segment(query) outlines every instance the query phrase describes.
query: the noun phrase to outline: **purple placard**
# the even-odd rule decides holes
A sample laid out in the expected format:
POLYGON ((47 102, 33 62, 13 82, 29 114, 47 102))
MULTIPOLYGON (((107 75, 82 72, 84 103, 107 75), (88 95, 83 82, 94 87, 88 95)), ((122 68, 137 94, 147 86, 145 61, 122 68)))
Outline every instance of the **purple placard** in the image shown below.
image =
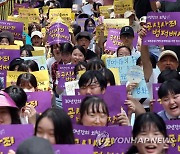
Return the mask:
POLYGON ((147 30, 147 34, 143 39, 143 44, 146 45, 172 45, 170 46, 176 45, 180 45, 180 26, 179 21, 180 19, 179 12, 165 12, 161 13, 159 12, 157 13, 153 12, 149 12, 147 18, 147 25, 146 23, 147 30))
POLYGON ((65 86, 65 82, 72 81, 76 80, 75 79, 74 70, 75 65, 65 65, 61 64, 58 66, 58 70, 60 74, 60 77, 58 81, 58 87, 60 88, 64 88, 65 86))
POLYGON ((104 127, 90 127, 78 125, 73 125, 73 130, 75 138, 75 143, 78 144, 92 144, 94 147, 94 153, 100 153, 107 154, 112 153, 121 154, 126 152, 131 145, 131 135, 132 127, 128 126, 122 126, 104 127))
MULTIPOLYGON (((98 97, 100 97, 104 99, 104 101, 107 103, 108 111, 109 109, 108 125, 117 124, 117 119, 116 115, 121 112, 121 107, 123 108, 126 113, 127 113, 127 105, 124 104, 125 100, 127 99, 126 96, 126 91, 125 86, 110 86, 112 87, 108 87, 105 94, 103 95, 98 95, 98 97), (120 91, 118 94, 117 90, 120 91)), ((82 101, 84 97, 87 97, 84 95, 79 95, 75 96, 64 96, 62 97, 63 109, 65 110, 72 120, 73 123, 77 123, 79 120, 79 108, 82 101)))
POLYGON ((49 91, 39 91, 37 92, 29 92, 25 93, 27 94, 27 101, 26 105, 31 105, 35 108, 38 113, 41 113, 45 111, 46 109, 51 108, 51 92, 49 91))
POLYGON ((5 70, 9 70, 9 65, 11 61, 15 58, 19 58, 20 56, 20 51, 19 50, 5 49, 0 49, 0 71, 5 70))
MULTIPOLYGON (((122 45, 122 41, 120 39, 120 31, 122 30, 118 29, 109 29, 107 39, 106 45, 106 49, 109 50, 116 52, 117 48, 122 45)), ((134 33, 133 46, 136 48, 137 45, 138 35, 137 33, 134 33)))
POLYGON ((155 102, 153 102, 153 112, 156 112, 157 113, 161 111, 162 110, 164 110, 161 104, 160 105, 161 102, 158 96, 158 90, 160 86, 160 84, 153 84, 153 100, 154 98, 155 102))
POLYGON ((30 137, 34 135, 33 134, 34 130, 33 125, 28 125, 30 124, 24 125, 20 125, 22 124, 16 125, 12 124, 14 125, 0 125, 0 153, 5 154, 7 154, 9 150, 9 149, 16 150, 16 149, 21 142, 30 137))
POLYGON ((12 14, 17 15, 18 15, 18 12, 19 8, 28 8, 30 6, 29 2, 27 2, 25 3, 20 4, 16 3, 14 5, 14 13, 12 14))
POLYGON ((166 123, 167 132, 169 137, 170 142, 168 152, 168 154, 178 154, 180 150, 180 144, 179 140, 180 134, 180 120, 169 120, 165 121, 166 123))
POLYGON ((81 145, 75 144, 77 145, 53 145, 54 153, 57 154, 93 154, 93 146, 91 145, 81 145))
POLYGON ((61 23, 56 23, 52 25, 51 25, 49 29, 48 36, 48 42, 50 45, 60 43, 70 42, 70 36, 69 31, 67 26, 61 23))
POLYGON ((24 23, 19 22, 15 22, 3 20, 0 20, 0 32, 4 31, 8 31, 10 32, 14 35, 14 39, 17 40, 22 40, 22 36, 24 23))
POLYGON ((0 89, 5 89, 6 87, 6 81, 7 71, 3 70, 4 71, 0 71, 0 89))

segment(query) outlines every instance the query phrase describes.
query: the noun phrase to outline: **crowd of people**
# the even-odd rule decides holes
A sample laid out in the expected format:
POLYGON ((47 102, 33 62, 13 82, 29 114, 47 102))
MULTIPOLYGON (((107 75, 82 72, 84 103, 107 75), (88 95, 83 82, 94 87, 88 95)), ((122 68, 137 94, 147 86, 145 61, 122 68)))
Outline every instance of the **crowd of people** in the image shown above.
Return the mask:
MULTIPOLYGON (((28 27, 28 33, 23 32, 23 36, 19 48, 19 57, 11 60, 8 71, 24 72, 17 78, 15 85, 5 87, 2 79, 0 85, 0 125, 22 124, 32 124, 34 127, 34 137, 25 141, 17 147, 17 151, 9 149, 9 154, 36 153, 44 152, 49 154, 53 153, 51 145, 58 144, 75 144, 75 139, 73 131, 73 123, 67 112, 63 108, 63 102, 62 97, 67 95, 66 89, 58 86, 61 76, 59 69, 59 65, 75 65, 74 70, 75 80, 78 81, 79 91, 79 95, 86 95, 80 104, 79 111, 79 120, 76 124, 80 125, 98 127, 96 126, 110 127, 108 119, 110 111, 106 102, 100 95, 111 95, 111 92, 107 90, 109 86, 118 86, 116 76, 112 70, 107 68, 106 61, 107 58, 122 58, 132 56, 137 57, 136 65, 143 69, 144 78, 149 94, 149 98, 134 98, 132 94, 134 90, 138 87, 139 83, 135 82, 131 82, 121 83, 121 86, 126 86, 126 98, 125 102, 120 102, 127 106, 127 112, 122 108, 118 108, 119 112, 116 116, 116 127, 132 127, 132 135, 133 139, 138 138, 167 138, 166 122, 169 120, 175 120, 180 118, 180 85, 179 64, 180 52, 178 46, 172 46, 152 45, 148 46, 143 44, 143 39, 147 34, 146 21, 148 17, 148 12, 180 12, 180 0, 175 2, 156 0, 134 0, 132 10, 125 11, 124 14, 117 14, 113 5, 113 1, 107 0, 87 0, 83 2, 76 0, 47 0, 29 1, 25 0, 15 2, 19 4, 28 3, 30 8, 32 6, 39 9, 39 23, 33 22, 29 22, 28 27), (37 78, 32 72, 40 71, 37 61, 22 59, 25 57, 33 57, 33 52, 36 52, 35 47, 43 47, 45 50, 45 56, 46 64, 49 75, 49 85, 48 89, 51 93, 52 97, 51 104, 52 107, 40 114, 36 110, 32 105, 27 104, 27 92, 32 92, 43 91, 39 87, 37 78), (49 44, 48 39, 48 29, 53 23, 49 18, 49 13, 51 9, 57 9, 70 7, 75 15, 75 20, 70 20, 70 24, 69 31, 70 41, 49 44), (103 35, 105 30, 101 8, 107 5, 111 5, 107 11, 109 14, 109 18, 118 20, 122 18, 129 19, 129 25, 121 27, 119 38, 121 42, 116 51, 112 51, 108 49, 107 36, 103 35), (158 95, 163 109, 157 113, 154 112, 153 85, 159 83, 158 95), (91 14, 86 14, 87 12, 82 8, 87 5, 92 7, 90 9, 91 14), (85 18, 82 26, 76 21, 85 18), (134 45, 135 34, 139 34, 136 44, 134 45), (97 26, 100 26, 100 33, 98 38, 97 33, 97 26), (48 13, 43 12, 44 6, 48 7, 48 13), (46 33, 43 35, 42 29, 46 29, 46 33), (42 146, 36 146, 37 144, 42 146)), ((167 153, 168 143, 146 143, 135 143, 124 153, 131 154, 151 154, 163 154, 167 153)), ((6 46, 17 45, 12 32, 3 29, 0 33, 0 45, 6 46)), ((121 94, 121 90, 116 92, 121 94)))

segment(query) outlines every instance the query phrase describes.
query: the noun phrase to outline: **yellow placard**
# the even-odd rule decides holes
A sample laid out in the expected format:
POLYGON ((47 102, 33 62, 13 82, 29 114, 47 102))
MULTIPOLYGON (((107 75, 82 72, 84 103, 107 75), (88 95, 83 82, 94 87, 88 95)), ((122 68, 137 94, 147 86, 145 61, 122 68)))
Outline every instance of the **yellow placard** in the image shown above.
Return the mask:
POLYGON ((39 47, 33 46, 34 50, 36 51, 40 51, 40 50, 44 52, 45 57, 47 58, 47 55, 45 47, 39 47))
POLYGON ((20 46, 18 45, 0 45, 0 49, 5 49, 18 50, 20 49, 20 46))
POLYGON ((75 19, 75 13, 71 13, 71 20, 74 21, 75 19))
POLYGON ((43 50, 39 50, 35 51, 31 51, 33 56, 45 56, 45 54, 43 50))
POLYGON ((102 24, 103 25, 98 25, 96 28, 96 42, 97 44, 100 38, 100 35, 102 30, 101 30, 104 25, 102 24))
POLYGON ((45 37, 46 33, 46 28, 42 28, 41 31, 41 32, 43 36, 43 39, 45 37))
POLYGON ((117 19, 104 19, 104 30, 105 28, 104 32, 104 36, 107 36, 108 34, 108 30, 111 29, 120 29, 125 26, 129 26, 129 19, 119 18, 117 19))
POLYGON ((23 41, 17 40, 15 40, 14 43, 15 44, 19 46, 23 46, 24 45, 23 41))
POLYGON ((115 14, 123 14, 127 11, 129 11, 133 10, 133 0, 114 0, 114 10, 115 14))
POLYGON ((71 19, 71 9, 69 8, 60 8, 56 9, 50 9, 49 16, 50 21, 55 21, 55 20, 59 18, 57 17, 62 17, 60 18, 67 20, 71 19))
POLYGON ((104 54, 101 56, 101 59, 104 63, 106 66, 106 59, 109 58, 114 58, 115 56, 114 55, 104 54))
POLYGON ((105 17, 103 18, 110 18, 110 15, 108 11, 109 10, 107 9, 112 7, 112 5, 108 5, 106 6, 101 6, 99 7, 100 11, 100 15, 103 16, 105 17))
POLYGON ((42 7, 43 11, 43 14, 47 14, 49 10, 49 7, 48 6, 44 6, 42 7))
MULTIPOLYGON (((36 77, 38 84, 38 89, 45 91, 47 91, 49 86, 49 75, 47 70, 40 70, 42 71, 30 72, 36 77)), ((26 73, 26 72, 9 71, 8 72, 7 70, 6 85, 7 87, 12 85, 16 84, 18 76, 21 74, 26 73)))
POLYGON ((82 71, 78 71, 78 78, 79 78, 87 71, 84 70, 80 70, 82 71))
POLYGON ((30 23, 34 22, 39 23, 40 19, 39 14, 39 9, 37 8, 19 8, 19 15, 20 19, 22 17, 28 18, 29 22, 30 23))
POLYGON ((24 23, 24 33, 25 31, 28 35, 28 24, 29 22, 27 18, 21 17, 22 18, 12 16, 8 16, 8 19, 6 20, 11 21, 24 23))
POLYGON ((107 69, 111 70, 114 76, 116 85, 122 85, 120 84, 120 80, 119 69, 117 68, 109 68, 107 69))

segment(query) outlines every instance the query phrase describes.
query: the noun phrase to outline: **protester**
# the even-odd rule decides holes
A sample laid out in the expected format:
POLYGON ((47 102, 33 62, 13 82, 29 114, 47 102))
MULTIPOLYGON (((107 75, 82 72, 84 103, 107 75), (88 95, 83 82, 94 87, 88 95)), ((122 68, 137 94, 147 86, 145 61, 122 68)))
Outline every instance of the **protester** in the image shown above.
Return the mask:
POLYGON ((39 68, 37 63, 33 60, 26 60, 22 62, 19 66, 17 70, 17 71, 26 72, 30 72, 39 71, 39 68))
POLYGON ((5 124, 20 124, 20 118, 18 112, 19 111, 15 103, 8 94, 2 91, 0 91, 0 101, 1 99, 0 108, 0 125, 5 124))
POLYGON ((73 129, 70 118, 69 117, 66 112, 61 109, 57 108, 50 108, 52 109, 48 109, 40 115, 36 122, 34 135, 40 137, 47 139, 52 144, 74 144, 74 140, 73 129))
POLYGON ((20 75, 19 75, 17 79, 17 84, 16 82, 17 86, 18 86, 22 88, 25 92, 32 92, 37 91, 37 82, 36 78, 33 74, 29 73, 25 73, 20 75))
POLYGON ((165 142, 168 136, 167 135, 166 126, 162 118, 157 115, 156 113, 148 112, 149 113, 145 113, 138 116, 135 121, 132 133, 134 142, 132 147, 125 153, 128 154, 133 154, 137 153, 142 154, 149 154, 151 153, 164 154, 168 147, 167 143, 165 142), (138 142, 141 140, 143 142, 138 142), (157 142, 160 141, 162 142, 157 142))
POLYGON ((162 83, 158 91, 158 95, 161 100, 162 105, 164 109, 157 114, 163 118, 163 120, 167 120, 176 119, 180 118, 180 86, 180 81, 179 81, 175 79, 171 79, 173 80, 164 81, 166 82, 162 83))
POLYGON ((32 56, 32 51, 34 51, 34 48, 30 45, 25 45, 21 47, 20 50, 20 56, 23 57, 32 57, 33 55, 32 56))
POLYGON ((14 37, 12 33, 8 31, 2 31, 4 32, 0 32, 0 45, 13 45, 14 43, 14 37))
MULTIPOLYGON (((109 112, 106 104, 103 99, 100 98, 96 96, 88 96, 82 100, 80 107, 80 124, 84 125, 85 126, 107 126, 108 124, 108 120, 109 112)), ((117 123, 121 125, 130 125, 129 122, 129 120, 124 110, 122 108, 121 113, 120 112, 117 116, 117 123)))

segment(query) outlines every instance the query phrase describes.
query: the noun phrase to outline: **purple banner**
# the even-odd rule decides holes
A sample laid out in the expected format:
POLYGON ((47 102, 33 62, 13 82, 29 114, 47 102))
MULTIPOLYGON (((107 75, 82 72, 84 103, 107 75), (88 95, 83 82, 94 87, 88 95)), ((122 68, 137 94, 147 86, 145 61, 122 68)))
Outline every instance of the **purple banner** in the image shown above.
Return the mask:
POLYGON ((34 130, 33 125, 24 125, 18 124, 20 125, 16 125, 12 124, 14 125, 0 125, 0 153, 3 154, 7 154, 9 150, 9 149, 16 150, 16 149, 21 142, 30 137, 34 135, 33 134, 34 130))
POLYGON ((45 111, 46 109, 51 108, 51 97, 52 99, 51 92, 49 91, 40 91, 36 92, 28 92, 26 93, 27 95, 28 100, 27 101, 26 105, 31 105, 35 108, 38 113, 41 113, 45 111))
POLYGON ((153 102, 153 112, 156 112, 157 113, 161 111, 162 109, 163 111, 163 108, 161 104, 161 101, 158 96, 158 90, 160 86, 160 84, 153 84, 153 100, 154 98, 155 102, 153 102))
MULTIPOLYGON (((116 51, 118 47, 123 45, 121 40, 120 39, 120 31, 122 30, 118 29, 109 29, 107 39, 106 45, 106 49, 109 50, 116 52, 116 51)), ((136 48, 137 45, 138 35, 136 32, 135 35, 133 42, 133 46, 136 48)))
POLYGON ((91 145, 53 145, 54 153, 57 154, 93 154, 93 146, 91 145))
POLYGON ((74 125, 73 127, 74 129, 73 130, 75 138, 75 143, 78 144, 90 144, 94 146, 94 153, 98 153, 107 154, 112 153, 121 154, 126 152, 131 145, 131 135, 132 127, 128 126, 122 126, 104 127, 90 127, 78 125, 74 125))
POLYGON ((0 89, 5 89, 6 87, 6 79, 7 71, 3 70, 4 71, 0 71, 0 89))
POLYGON ((165 121, 166 123, 167 132, 169 137, 170 142, 168 152, 168 154, 178 154, 180 150, 180 139, 179 141, 180 135, 180 120, 169 120, 165 121))
POLYGON ((15 58, 19 58, 20 56, 20 51, 19 50, 5 49, 0 49, 0 71, 5 70, 9 70, 9 65, 11 61, 15 58))
POLYGON ((74 70, 75 65, 65 65, 61 64, 58 66, 58 70, 60 74, 60 77, 58 81, 58 87, 60 88, 64 88, 65 86, 65 82, 72 81, 76 80, 75 79, 74 70))
POLYGON ((23 28, 24 24, 19 22, 15 22, 3 20, 0 20, 0 32, 4 31, 8 31, 12 33, 14 35, 14 39, 17 40, 22 40, 22 38, 23 28))
POLYGON ((61 23, 54 23, 56 24, 51 25, 49 29, 48 42, 50 45, 59 43, 70 42, 70 36, 69 31, 67 26, 61 23))
POLYGON ((178 22, 180 19, 179 12, 165 12, 161 13, 159 12, 157 13, 153 12, 149 12, 147 18, 147 25, 146 23, 147 30, 147 34, 143 39, 143 44, 146 45, 171 45, 171 46, 175 45, 180 45, 180 23, 178 22))
MULTIPOLYGON (((120 113, 122 107, 127 114, 127 105, 124 104, 125 100, 127 99, 126 96, 126 91, 125 86, 111 86, 110 88, 109 86, 104 95, 101 95, 97 96, 100 97, 104 99, 104 100, 107 104, 109 112, 108 123, 108 125, 117 124, 117 114, 120 113), (119 94, 116 90, 120 91, 119 94)), ((79 120, 79 108, 82 101, 86 96, 80 95, 76 96, 64 96, 62 97, 63 109, 65 110, 72 120, 73 123, 77 123, 79 120)))

